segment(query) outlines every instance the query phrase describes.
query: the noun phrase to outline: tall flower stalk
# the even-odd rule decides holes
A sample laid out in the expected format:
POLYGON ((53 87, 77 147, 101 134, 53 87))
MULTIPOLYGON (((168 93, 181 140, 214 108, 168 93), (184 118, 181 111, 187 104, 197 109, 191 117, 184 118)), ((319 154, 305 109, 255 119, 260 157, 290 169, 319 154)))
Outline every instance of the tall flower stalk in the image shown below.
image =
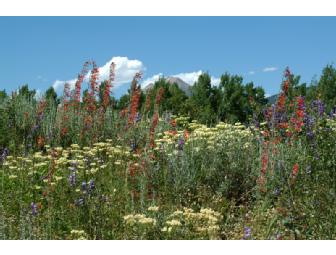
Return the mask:
POLYGON ((129 112, 128 117, 128 126, 134 125, 138 111, 140 101, 141 93, 141 89, 139 84, 138 86, 138 83, 142 76, 142 73, 138 72, 139 73, 136 73, 132 81, 131 86, 131 92, 130 96, 131 98, 130 105, 128 111, 129 112))
POLYGON ((112 83, 114 82, 115 78, 115 66, 116 66, 114 62, 112 62, 110 66, 109 78, 105 87, 103 94, 103 106, 106 112, 106 110, 110 102, 110 95, 112 87, 112 83))

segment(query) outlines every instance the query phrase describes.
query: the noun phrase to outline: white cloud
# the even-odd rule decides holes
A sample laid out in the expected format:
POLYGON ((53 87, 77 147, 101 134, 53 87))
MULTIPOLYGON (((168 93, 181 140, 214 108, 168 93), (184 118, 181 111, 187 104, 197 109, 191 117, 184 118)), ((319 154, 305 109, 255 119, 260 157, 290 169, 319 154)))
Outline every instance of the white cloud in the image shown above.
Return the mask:
POLYGON ((217 78, 212 76, 211 79, 211 84, 215 86, 218 86, 220 82, 220 78, 217 78))
POLYGON ((271 94, 266 93, 265 96, 267 98, 271 96, 271 94))
POLYGON ((62 92, 64 88, 65 83, 68 83, 69 84, 71 89, 74 89, 75 87, 76 79, 71 79, 73 80, 64 81, 60 80, 56 80, 53 84, 54 85, 52 85, 55 90, 55 91, 62 92))
POLYGON ((273 72, 279 69, 276 67, 265 67, 265 69, 264 67, 262 71, 265 72, 273 72))
POLYGON ((154 83, 160 79, 162 76, 163 78, 163 74, 161 73, 154 75, 144 80, 141 85, 143 88, 147 86, 152 83, 154 83))
MULTIPOLYGON (((146 70, 143 64, 140 60, 130 60, 126 57, 114 57, 103 66, 99 68, 99 73, 100 81, 103 81, 108 79, 110 70, 110 66, 113 61, 116 64, 115 69, 115 78, 114 87, 117 87, 125 83, 129 83, 137 72, 146 70)), ((87 76, 87 80, 88 78, 90 76, 87 76)))
POLYGON ((248 74, 250 75, 254 75, 255 73, 255 71, 249 71, 248 74))
POLYGON ((40 100, 42 97, 43 96, 41 90, 39 89, 37 89, 34 97, 35 97, 36 100, 40 100))
POLYGON ((189 84, 189 85, 193 85, 197 80, 199 76, 203 73, 200 69, 199 71, 195 72, 185 73, 181 73, 173 75, 170 76, 181 78, 179 79, 181 79, 185 82, 189 84))
MULTIPOLYGON (((182 79, 182 80, 190 85, 192 85, 197 81, 199 76, 204 72, 200 70, 198 71, 186 73, 181 73, 165 76, 168 77, 176 77, 182 79)), ((160 73, 152 76, 143 81, 142 86, 143 87, 145 87, 151 83, 153 83, 158 80, 159 80, 160 77, 163 77, 163 75, 164 74, 160 73)), ((220 82, 220 78, 219 78, 212 76, 211 77, 211 81, 212 85, 217 86, 218 86, 220 82)))
MULTIPOLYGON (((143 64, 140 60, 131 60, 126 57, 116 56, 118 57, 114 57, 105 64, 99 68, 99 78, 98 82, 101 82, 109 78, 110 66, 113 61, 116 64, 115 69, 115 80, 113 84, 113 88, 116 88, 126 83, 129 83, 137 72, 146 70, 143 64)), ((66 82, 70 83, 70 88, 73 89, 75 85, 77 79, 75 78, 67 81, 61 80, 56 80, 52 85, 56 91, 61 92, 66 82)), ((89 82, 90 72, 84 77, 84 82, 89 82)))

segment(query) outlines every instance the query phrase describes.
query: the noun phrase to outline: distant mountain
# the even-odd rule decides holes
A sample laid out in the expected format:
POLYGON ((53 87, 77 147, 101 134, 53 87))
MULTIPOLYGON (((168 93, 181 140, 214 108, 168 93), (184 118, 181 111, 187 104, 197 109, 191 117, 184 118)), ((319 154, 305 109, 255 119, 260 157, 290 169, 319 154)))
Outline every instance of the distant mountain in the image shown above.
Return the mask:
POLYGON ((267 99, 269 104, 275 104, 277 100, 278 96, 278 94, 273 95, 272 96, 265 98, 267 99))
MULTIPOLYGON (((164 79, 171 84, 177 84, 177 85, 181 90, 185 92, 187 96, 191 96, 191 86, 187 83, 185 82, 181 79, 177 77, 168 77, 164 79)), ((144 89, 146 92, 154 87, 154 83, 149 83, 144 89)))

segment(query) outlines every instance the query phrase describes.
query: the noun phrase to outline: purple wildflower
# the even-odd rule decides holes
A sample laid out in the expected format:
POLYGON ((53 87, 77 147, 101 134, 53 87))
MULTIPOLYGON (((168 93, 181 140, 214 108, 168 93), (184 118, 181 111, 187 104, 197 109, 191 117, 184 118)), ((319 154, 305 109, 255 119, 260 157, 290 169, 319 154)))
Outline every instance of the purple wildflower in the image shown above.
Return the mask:
POLYGON ((92 190, 95 188, 95 185, 93 180, 91 179, 89 182, 89 189, 92 190))
POLYGON ((141 121, 141 115, 138 111, 135 117, 135 121, 136 123, 141 121))
POLYGON ((80 206, 84 204, 84 198, 80 198, 76 200, 75 201, 75 205, 80 206))
POLYGON ((275 196, 279 196, 280 194, 280 189, 278 188, 276 188, 273 193, 275 196))
POLYGON ((183 149, 185 142, 183 138, 181 137, 180 136, 178 143, 178 150, 183 150, 183 149))
POLYGON ((137 147, 136 143, 135 142, 131 142, 131 146, 130 146, 131 148, 131 152, 135 152, 137 147))
POLYGON ((251 228, 248 227, 244 227, 244 234, 243 239, 245 240, 249 238, 250 238, 251 234, 251 228))
POLYGON ((81 186, 83 191, 85 191, 87 188, 87 183, 84 181, 83 181, 81 186))
POLYGON ((33 201, 31 204, 32 215, 35 216, 37 215, 37 206, 33 201))
POLYGON ((0 159, 1 163, 3 160, 4 162, 9 153, 9 150, 6 148, 4 148, 0 156, 0 159))
POLYGON ((75 186, 76 182, 76 176, 75 172, 71 172, 73 173, 70 173, 69 178, 69 182, 71 186, 75 186))
POLYGON ((322 115, 323 117, 324 110, 325 112, 325 107, 322 101, 320 100, 318 100, 318 106, 317 104, 318 108, 318 111, 321 117, 322 115))

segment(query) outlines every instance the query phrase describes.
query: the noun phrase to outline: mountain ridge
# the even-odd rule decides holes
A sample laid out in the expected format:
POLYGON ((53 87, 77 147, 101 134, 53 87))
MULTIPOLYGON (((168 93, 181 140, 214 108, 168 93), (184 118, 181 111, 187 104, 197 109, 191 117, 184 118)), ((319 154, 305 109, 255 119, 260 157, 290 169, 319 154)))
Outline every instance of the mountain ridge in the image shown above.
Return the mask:
MULTIPOLYGON (((191 88, 192 86, 181 79, 182 78, 176 77, 171 76, 163 79, 167 80, 165 81, 168 83, 172 85, 173 84, 177 84, 178 88, 179 88, 186 93, 187 96, 191 96, 191 88)), ((145 87, 142 89, 146 92, 153 88, 155 83, 150 83, 145 87)))

